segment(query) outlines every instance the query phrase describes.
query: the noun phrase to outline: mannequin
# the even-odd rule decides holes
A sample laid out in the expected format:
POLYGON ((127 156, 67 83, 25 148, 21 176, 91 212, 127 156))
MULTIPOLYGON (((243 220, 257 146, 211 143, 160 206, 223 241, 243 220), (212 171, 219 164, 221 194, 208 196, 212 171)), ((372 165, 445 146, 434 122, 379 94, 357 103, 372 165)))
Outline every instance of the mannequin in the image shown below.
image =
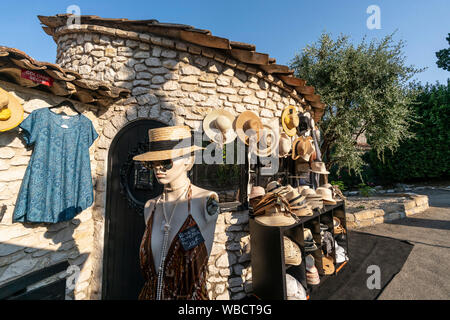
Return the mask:
MULTIPOLYGON (((170 217, 176 201, 181 195, 181 198, 173 214, 169 236, 169 244, 171 244, 175 236, 178 232, 188 216, 188 208, 186 191, 186 187, 191 183, 186 174, 192 169, 195 159, 194 155, 187 158, 178 159, 173 162, 173 168, 167 171, 163 171, 161 167, 154 168, 156 178, 160 184, 164 185, 164 192, 161 197, 167 197, 165 203, 167 216, 170 217)), ((213 202, 218 203, 218 194, 192 185, 191 214, 198 225, 204 239, 209 256, 212 248, 214 237, 215 228, 218 216, 218 210, 214 208, 213 202), (208 201, 210 205, 208 211, 208 201)), ((159 197, 147 201, 144 211, 145 220, 147 224, 154 209, 153 231, 151 239, 152 243, 152 250, 155 268, 159 267, 161 259, 161 250, 163 241, 164 231, 162 227, 164 218, 162 206, 162 202, 155 207, 159 197)))
POLYGON ((182 300, 208 300, 206 285, 207 266, 213 243, 216 222, 219 214, 218 195, 213 192, 194 186, 186 175, 193 167, 195 158, 194 151, 204 149, 191 144, 192 136, 189 127, 183 126, 157 128, 149 130, 149 152, 134 157, 134 161, 141 161, 152 170, 158 182, 164 186, 164 191, 162 195, 147 202, 144 211, 146 226, 140 249, 140 263, 145 282, 144 286, 139 296, 140 300, 167 300, 171 299, 182 300))

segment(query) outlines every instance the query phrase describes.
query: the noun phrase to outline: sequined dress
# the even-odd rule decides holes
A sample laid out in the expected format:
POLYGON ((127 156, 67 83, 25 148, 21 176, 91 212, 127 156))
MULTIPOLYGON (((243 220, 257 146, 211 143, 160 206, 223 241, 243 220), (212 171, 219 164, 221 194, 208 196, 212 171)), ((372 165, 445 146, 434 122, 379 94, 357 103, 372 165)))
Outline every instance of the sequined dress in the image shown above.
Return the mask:
MULTIPOLYGON (((208 257, 205 241, 191 250, 185 251, 184 250, 178 235, 186 230, 197 225, 191 214, 191 202, 192 190, 188 190, 188 211, 189 215, 170 245, 165 263, 163 285, 162 300, 209 300, 206 287, 206 280, 208 257)), ((139 296, 139 300, 156 300, 158 275, 156 271, 151 246, 151 241, 153 221, 156 205, 155 205, 144 234, 140 249, 140 266, 145 280, 145 284, 139 296)))

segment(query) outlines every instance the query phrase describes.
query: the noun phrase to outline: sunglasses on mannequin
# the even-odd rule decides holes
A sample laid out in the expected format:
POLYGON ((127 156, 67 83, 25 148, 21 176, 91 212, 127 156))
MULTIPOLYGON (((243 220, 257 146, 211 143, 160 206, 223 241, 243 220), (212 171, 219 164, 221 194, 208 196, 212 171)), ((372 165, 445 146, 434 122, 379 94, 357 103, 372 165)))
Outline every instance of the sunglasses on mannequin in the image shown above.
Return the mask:
POLYGON ((163 169, 163 170, 167 171, 173 168, 173 160, 169 159, 170 160, 157 161, 145 162, 145 165, 148 169, 153 170, 159 167, 162 167, 163 169))

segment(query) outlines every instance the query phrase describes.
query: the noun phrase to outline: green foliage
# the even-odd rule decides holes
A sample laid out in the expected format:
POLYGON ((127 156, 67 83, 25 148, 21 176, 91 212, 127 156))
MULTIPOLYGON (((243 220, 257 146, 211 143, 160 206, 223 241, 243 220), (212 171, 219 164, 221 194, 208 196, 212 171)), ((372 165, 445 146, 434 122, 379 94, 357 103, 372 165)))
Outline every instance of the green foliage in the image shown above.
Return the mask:
POLYGON ((339 186, 338 187, 341 191, 345 191, 346 189, 345 185, 343 181, 331 181, 331 185, 335 186, 339 186))
POLYGON ((384 161, 380 161, 374 151, 369 154, 371 166, 382 183, 401 182, 416 180, 422 180, 432 178, 442 178, 450 176, 450 90, 449 88, 450 80, 448 80, 446 85, 439 84, 422 86, 419 87, 420 93, 417 99, 417 103, 413 105, 415 112, 415 120, 410 129, 415 135, 415 137, 402 142, 395 153, 386 152, 384 161))
POLYGON ((386 150, 395 150, 402 140, 411 136, 408 130, 411 118, 411 102, 417 93, 406 84, 409 79, 422 70, 406 65, 402 50, 405 44, 401 41, 395 44, 391 34, 378 42, 374 41, 367 43, 365 39, 356 46, 350 43, 348 36, 341 35, 334 41, 329 34, 323 34, 317 42, 308 46, 294 58, 291 64, 296 76, 305 79, 307 83, 315 87, 317 93, 327 105, 323 119, 319 125, 323 133, 322 153, 328 168, 335 166, 338 173, 344 168, 359 174, 364 163, 363 153, 357 148, 356 139, 364 133, 374 151, 381 157, 386 150))
MULTIPOLYGON (((448 71, 450 71, 450 47, 446 49, 443 49, 435 53, 437 58, 438 59, 436 63, 438 67, 448 71)), ((450 33, 449 33, 446 39, 450 46, 450 33)))
POLYGON ((367 197, 369 197, 374 194, 375 190, 371 187, 365 184, 366 183, 362 183, 358 185, 358 190, 362 196, 367 197))

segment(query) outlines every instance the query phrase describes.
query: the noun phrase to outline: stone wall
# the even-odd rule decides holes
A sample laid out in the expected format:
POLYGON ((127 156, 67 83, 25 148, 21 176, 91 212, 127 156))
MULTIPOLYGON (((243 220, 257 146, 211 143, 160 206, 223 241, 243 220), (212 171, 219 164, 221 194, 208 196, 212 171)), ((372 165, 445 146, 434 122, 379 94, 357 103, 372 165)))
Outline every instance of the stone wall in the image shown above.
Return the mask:
POLYGON ((389 222, 406 217, 422 212, 429 208, 428 199, 427 195, 419 195, 411 193, 405 194, 394 194, 391 196, 401 197, 398 203, 393 204, 383 209, 382 208, 362 210, 355 213, 346 213, 347 224, 348 228, 354 228, 365 227, 387 222, 389 222))
MULTIPOLYGON (((186 125, 195 131, 201 131, 203 118, 213 109, 222 108, 237 116, 243 111, 252 110, 265 121, 280 116, 283 109, 289 105, 301 106, 300 99, 292 94, 279 80, 269 75, 264 75, 252 67, 238 64, 231 59, 226 59, 212 50, 181 42, 145 34, 141 34, 95 26, 82 26, 78 29, 62 29, 57 32, 56 41, 58 45, 57 62, 63 67, 77 71, 86 79, 105 81, 114 86, 126 88, 132 90, 132 97, 122 103, 99 114, 98 123, 100 136, 95 153, 97 184, 94 211, 95 228, 94 233, 94 256, 93 275, 90 287, 90 299, 97 299, 101 298, 101 287, 103 247, 103 235, 107 159, 110 145, 117 133, 128 123, 137 119, 154 119, 169 125, 186 125)), ((241 299, 251 291, 251 270, 250 266, 248 220, 247 212, 228 212, 220 215, 217 225, 215 239, 209 264, 208 286, 211 299, 241 299)))
MULTIPOLYGON (((6 132, 0 133, 0 286, 26 274, 66 260, 72 265, 80 266, 81 272, 74 290, 66 289, 67 299, 83 299, 87 297, 92 274, 94 221, 92 208, 87 209, 70 221, 52 225, 44 224, 32 224, 12 223, 12 217, 15 203, 32 151, 27 149, 21 138, 20 128, 6 132)), ((0 81, 0 87, 16 96, 23 105, 25 110, 25 117, 36 109, 58 104, 62 98, 35 90, 25 88, 9 83, 0 81)), ((93 121, 95 128, 99 130, 97 119, 97 111, 95 107, 90 107, 74 102, 76 108, 93 121)), ((63 272, 53 277, 45 280, 34 287, 49 283, 60 277, 65 277, 67 273, 63 272)), ((94 153, 95 147, 91 147, 92 171, 96 171, 96 163, 94 159, 94 153)))

